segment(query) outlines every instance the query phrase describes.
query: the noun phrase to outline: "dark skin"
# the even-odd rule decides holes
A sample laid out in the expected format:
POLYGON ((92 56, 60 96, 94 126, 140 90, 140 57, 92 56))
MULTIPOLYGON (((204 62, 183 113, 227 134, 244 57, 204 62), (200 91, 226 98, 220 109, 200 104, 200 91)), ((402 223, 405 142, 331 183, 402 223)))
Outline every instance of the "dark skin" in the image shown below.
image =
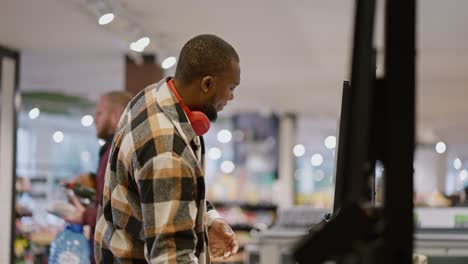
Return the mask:
POLYGON ((222 111, 225 105, 234 98, 233 92, 240 82, 240 71, 239 62, 232 60, 231 65, 224 73, 216 76, 207 75, 196 79, 190 83, 185 84, 176 78, 173 79, 174 85, 180 96, 184 104, 191 110, 201 111, 205 113, 211 121, 215 121, 217 116, 216 113, 222 111))

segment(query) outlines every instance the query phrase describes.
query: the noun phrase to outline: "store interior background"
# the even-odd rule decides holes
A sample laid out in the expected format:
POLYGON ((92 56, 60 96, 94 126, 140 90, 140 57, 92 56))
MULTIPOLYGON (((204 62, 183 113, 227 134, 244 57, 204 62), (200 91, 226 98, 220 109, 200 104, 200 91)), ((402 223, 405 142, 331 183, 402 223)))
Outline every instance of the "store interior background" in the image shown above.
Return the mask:
MULTIPOLYGON (((172 75, 175 68, 163 69, 159 66, 166 57, 177 56, 185 41, 198 34, 209 33, 218 35, 232 44, 240 55, 241 85, 236 89, 235 97, 206 136, 208 161, 207 168, 208 198, 216 204, 225 217, 242 232, 239 236, 244 242, 250 239, 248 230, 274 224, 276 209, 302 205, 331 210, 333 199, 333 177, 334 155, 341 101, 342 82, 349 79, 354 1, 203 1, 55 0, 0 0, 0 45, 18 51, 20 55, 20 74, 19 87, 22 97, 21 111, 18 115, 16 166, 17 181, 16 208, 19 212, 16 224, 17 237, 45 246, 63 225, 63 221, 47 213, 46 208, 51 201, 64 198, 58 182, 96 169, 99 145, 92 122, 84 115, 94 115, 94 105, 101 94, 107 91, 125 89, 136 90, 135 82, 141 81, 130 68, 152 55, 154 59, 145 69, 164 75, 172 75), (128 45, 142 37, 152 40, 142 53, 131 50, 128 45), (115 12, 115 20, 106 25, 98 25, 99 13, 115 12)), ((417 4, 417 148, 415 162, 415 201, 417 206, 446 207, 452 206, 444 196, 461 193, 468 182, 468 105, 467 101, 468 65, 468 22, 465 12, 468 8, 468 2, 463 0, 440 1, 424 0, 417 4)), ((382 69, 382 3, 378 4, 376 29, 377 75, 382 69)), ((35 254, 46 254, 37 246, 35 254)))

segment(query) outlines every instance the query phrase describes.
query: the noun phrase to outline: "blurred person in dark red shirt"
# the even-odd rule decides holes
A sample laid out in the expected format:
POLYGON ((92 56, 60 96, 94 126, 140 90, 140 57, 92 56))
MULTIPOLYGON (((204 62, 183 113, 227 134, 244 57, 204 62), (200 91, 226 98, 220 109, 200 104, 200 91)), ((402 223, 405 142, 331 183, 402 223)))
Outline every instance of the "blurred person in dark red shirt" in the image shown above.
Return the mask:
MULTIPOLYGON (((95 263, 94 258, 94 234, 98 209, 103 189, 105 172, 112 142, 113 136, 115 132, 121 115, 133 96, 129 93, 125 91, 112 91, 101 96, 97 105, 94 120, 97 132, 97 138, 104 140, 105 144, 101 148, 99 152, 99 162, 95 180, 96 196, 94 203, 85 208, 75 196, 71 196, 70 199, 75 207, 75 213, 64 217, 67 222, 90 226, 90 239, 91 263, 95 263)), ((81 174, 78 178, 80 179, 85 176, 81 174)))

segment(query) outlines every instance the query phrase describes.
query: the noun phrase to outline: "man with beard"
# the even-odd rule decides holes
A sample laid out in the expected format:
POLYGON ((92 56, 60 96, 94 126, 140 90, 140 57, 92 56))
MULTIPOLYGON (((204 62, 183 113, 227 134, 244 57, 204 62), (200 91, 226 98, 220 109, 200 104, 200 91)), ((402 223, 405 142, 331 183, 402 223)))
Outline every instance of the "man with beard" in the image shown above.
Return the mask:
MULTIPOLYGON (((85 208, 75 196, 71 196, 70 199, 75 207, 74 214, 65 216, 63 217, 67 222, 90 226, 90 239, 91 251, 94 246, 94 233, 99 203, 101 197, 107 163, 109 156, 113 135, 116 130, 120 117, 125 108, 132 98, 133 96, 129 93, 125 91, 112 91, 101 96, 97 105, 94 117, 94 121, 96 128, 97 137, 105 141, 99 152, 99 158, 98 169, 95 177, 96 197, 95 203, 85 208)), ((89 174, 82 174, 74 182, 88 181, 89 174)), ((91 254, 91 263, 94 263, 94 254, 91 254)))
POLYGON ((180 53, 175 75, 146 88, 133 99, 123 114, 114 138, 114 143, 111 150, 95 235, 96 244, 95 249, 97 263, 209 263, 208 247, 212 257, 228 257, 237 251, 238 245, 233 231, 205 201, 204 166, 204 147, 202 135, 208 130, 211 121, 217 120, 217 115, 232 98, 234 90, 240 83, 239 57, 233 47, 225 41, 215 35, 200 35, 186 42, 180 53))

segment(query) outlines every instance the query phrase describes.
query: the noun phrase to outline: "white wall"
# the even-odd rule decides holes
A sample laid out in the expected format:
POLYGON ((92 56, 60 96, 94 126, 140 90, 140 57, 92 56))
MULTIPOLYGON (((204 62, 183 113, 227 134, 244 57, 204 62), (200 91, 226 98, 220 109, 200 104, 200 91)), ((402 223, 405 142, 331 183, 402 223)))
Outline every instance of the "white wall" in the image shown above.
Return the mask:
POLYGON ((439 154, 435 152, 433 145, 418 145, 415 152, 414 167, 414 188, 416 192, 421 193, 427 193, 435 191, 445 192, 446 157, 446 154, 439 154))
POLYGON ((124 89, 125 73, 125 59, 123 54, 117 53, 101 53, 98 55, 86 53, 81 54, 71 53, 67 54, 45 53, 37 53, 25 51, 21 57, 21 68, 20 91, 45 91, 62 92, 71 95, 75 95, 97 100, 100 94, 106 91, 124 89))
POLYGON ((14 181, 14 158, 13 154, 15 148, 14 144, 15 140, 14 129, 15 123, 16 95, 15 86, 16 60, 12 58, 0 56, 1 71, 0 76, 1 81, 0 86, 0 123, 0 211, 4 214, 0 221, 0 263, 9 263, 10 257, 11 227, 13 226, 11 213, 12 211, 12 189, 14 181))

